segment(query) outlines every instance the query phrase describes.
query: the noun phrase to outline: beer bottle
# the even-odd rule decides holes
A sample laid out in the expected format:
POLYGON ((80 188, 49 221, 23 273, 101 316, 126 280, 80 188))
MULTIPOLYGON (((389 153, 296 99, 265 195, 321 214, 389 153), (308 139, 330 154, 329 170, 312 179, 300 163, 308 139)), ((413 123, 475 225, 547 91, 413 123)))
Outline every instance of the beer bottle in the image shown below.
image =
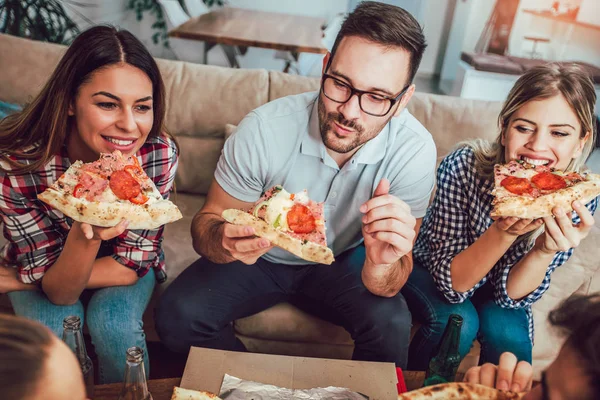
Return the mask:
POLYGON ((117 400, 152 400, 152 397, 148 390, 147 385, 144 363, 144 353, 142 349, 138 347, 129 347, 126 352, 126 367, 122 389, 117 400))
POLYGON ((81 367, 85 383, 87 396, 89 398, 93 398, 94 392, 94 371, 93 364, 87 353, 81 328, 81 322, 79 316, 68 316, 63 321, 63 330, 62 339, 75 354, 81 367))
POLYGON ((463 319, 460 315, 455 314, 451 314, 449 318, 437 352, 430 360, 424 383, 424 386, 432 385, 454 381, 457 370, 461 361, 461 358, 459 350, 460 336, 463 319))

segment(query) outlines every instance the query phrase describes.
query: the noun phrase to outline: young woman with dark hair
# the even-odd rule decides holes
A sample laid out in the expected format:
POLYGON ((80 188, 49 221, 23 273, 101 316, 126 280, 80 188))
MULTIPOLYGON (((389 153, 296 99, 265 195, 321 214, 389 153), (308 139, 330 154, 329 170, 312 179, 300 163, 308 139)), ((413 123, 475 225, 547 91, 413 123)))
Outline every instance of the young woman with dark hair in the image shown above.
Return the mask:
POLYGON ((164 132, 165 90, 158 67, 144 45, 129 32, 106 26, 96 26, 80 34, 69 47, 41 92, 20 113, 11 115, 0 122, 0 211, 7 243, 0 251, 0 292, 7 292, 16 314, 42 322, 60 336, 64 316, 75 315, 86 321, 99 361, 100 383, 119 382, 123 375, 125 350, 132 346, 146 347, 142 317, 155 285, 154 270, 164 268, 164 256, 161 247, 163 230, 128 230, 126 220, 111 228, 102 228, 74 221, 36 198, 77 160, 88 162, 97 160, 100 154, 119 150, 126 155, 134 155, 165 198, 169 196, 177 167, 178 151, 174 140, 164 132))

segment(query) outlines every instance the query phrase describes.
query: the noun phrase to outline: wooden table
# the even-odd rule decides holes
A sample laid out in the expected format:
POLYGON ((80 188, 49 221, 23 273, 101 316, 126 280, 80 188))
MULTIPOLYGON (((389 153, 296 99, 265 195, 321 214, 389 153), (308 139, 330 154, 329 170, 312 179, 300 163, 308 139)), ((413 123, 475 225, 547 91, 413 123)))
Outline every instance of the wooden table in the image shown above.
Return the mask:
POLYGON ((241 47, 258 47, 278 50, 289 51, 296 55, 301 52, 324 54, 328 51, 321 43, 323 27, 326 19, 286 14, 244 9, 225 6, 190 20, 167 33, 171 37, 182 38, 202 41, 206 42, 204 58, 206 64, 207 52, 214 44, 220 44, 241 47))
MULTIPOLYGON (((182 378, 170 378, 166 379, 148 380, 148 386, 149 390, 154 400, 170 400, 174 386, 179 386, 182 378)), ((117 400, 122 384, 117 384, 97 385, 95 388, 94 400, 117 400)), ((425 372, 419 371, 403 371, 405 381, 408 391, 422 387, 425 376, 425 372)), ((461 376, 457 376, 457 380, 462 380, 462 373, 461 376)))

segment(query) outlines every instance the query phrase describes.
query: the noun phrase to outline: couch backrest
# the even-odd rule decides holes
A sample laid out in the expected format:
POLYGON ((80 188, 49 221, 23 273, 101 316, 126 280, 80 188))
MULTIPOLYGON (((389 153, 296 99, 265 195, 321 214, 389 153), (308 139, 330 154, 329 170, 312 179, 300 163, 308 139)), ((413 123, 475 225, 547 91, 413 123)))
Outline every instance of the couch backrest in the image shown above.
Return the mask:
MULTIPOLYGON (((233 69, 167 60, 157 60, 165 83, 167 95, 167 106, 166 128, 178 138, 182 150, 177 180, 178 191, 195 193, 206 193, 224 141, 225 124, 237 125, 249 111, 271 100, 288 95, 319 89, 319 79, 297 76, 274 71, 233 69)), ((497 102, 474 101, 455 97, 416 93, 409 103, 409 109, 433 135, 438 151, 438 161, 450 151, 459 141, 476 137, 492 139, 497 135, 496 120, 501 104, 497 102)), ((65 50, 64 46, 28 40, 12 36, 0 34, 0 100, 22 104, 28 102, 41 88, 57 64, 65 50)))

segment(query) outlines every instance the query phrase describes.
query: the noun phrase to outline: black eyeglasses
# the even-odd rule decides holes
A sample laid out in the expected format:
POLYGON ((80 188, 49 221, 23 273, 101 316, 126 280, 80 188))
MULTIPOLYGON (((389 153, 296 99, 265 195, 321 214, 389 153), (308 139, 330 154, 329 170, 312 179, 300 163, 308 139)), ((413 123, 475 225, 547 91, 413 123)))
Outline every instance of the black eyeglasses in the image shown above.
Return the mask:
MULTIPOLYGON (((324 73, 322 79, 321 89, 324 95, 329 99, 338 103, 346 103, 356 94, 358 97, 360 109, 367 114, 380 117, 387 115, 394 105, 399 101, 409 88, 410 84, 408 85, 394 98, 371 92, 359 90, 353 87, 347 83, 331 75, 324 73)), ((331 59, 330 59, 325 70, 328 70, 331 59)))

